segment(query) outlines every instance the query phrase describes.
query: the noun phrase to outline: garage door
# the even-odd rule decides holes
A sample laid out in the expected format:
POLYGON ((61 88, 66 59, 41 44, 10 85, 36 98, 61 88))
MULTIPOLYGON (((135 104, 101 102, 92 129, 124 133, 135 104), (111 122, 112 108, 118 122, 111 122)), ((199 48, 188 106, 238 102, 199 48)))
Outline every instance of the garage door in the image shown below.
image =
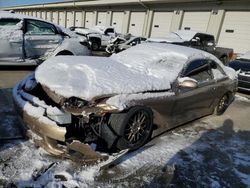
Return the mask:
POLYGON ((41 18, 41 12, 39 11, 36 12, 36 17, 39 18, 41 18))
POLYGON ((219 38, 218 45, 224 47, 233 48, 235 53, 243 53, 249 50, 250 50, 250 12, 234 11, 230 11, 226 12, 225 17, 219 38))
POLYGON ((49 11, 47 11, 47 16, 46 14, 47 18, 45 18, 49 21, 53 21, 52 20, 51 12, 49 11))
POLYGON ((86 12, 85 25, 86 28, 90 28, 94 26, 96 24, 92 22, 94 22, 93 16, 93 12, 86 12))
POLYGON ((152 28, 151 33, 151 37, 162 37, 166 36, 169 31, 170 31, 171 23, 173 15, 173 12, 154 12, 152 28))
POLYGON ((52 15, 52 22, 56 24, 58 24, 58 12, 53 12, 52 15))
POLYGON ((114 27, 117 33, 122 33, 122 29, 123 23, 124 12, 114 12, 112 13, 112 17, 111 26, 112 26, 114 27))
POLYGON ((211 13, 212 12, 206 11, 208 12, 185 12, 184 15, 183 19, 182 26, 181 28, 187 30, 193 30, 205 32, 207 31, 207 28, 211 13))
POLYGON ((59 12, 59 25, 63 26, 64 28, 65 26, 65 16, 64 12, 59 12))
POLYGON ((107 25, 106 22, 107 16, 107 12, 98 12, 97 19, 97 25, 101 25, 106 26, 107 25))
POLYGON ((74 26, 74 16, 72 11, 68 11, 67 13, 66 11, 66 26, 67 28, 70 27, 74 26))
POLYGON ((42 19, 46 19, 46 12, 44 11, 42 11, 41 16, 42 19))
POLYGON ((75 26, 77 27, 81 27, 82 25, 82 12, 78 11, 76 12, 75 13, 75 26))
POLYGON ((142 36, 143 32, 143 28, 146 14, 145 12, 131 12, 130 22, 129 27, 129 33, 131 33, 133 35, 138 36, 142 36))

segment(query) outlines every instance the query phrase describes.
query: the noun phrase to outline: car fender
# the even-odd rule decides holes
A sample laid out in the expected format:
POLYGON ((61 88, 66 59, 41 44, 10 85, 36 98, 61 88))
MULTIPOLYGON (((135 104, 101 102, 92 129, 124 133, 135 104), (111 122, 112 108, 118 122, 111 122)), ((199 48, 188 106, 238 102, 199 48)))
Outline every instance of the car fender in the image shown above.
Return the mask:
POLYGON ((83 55, 81 56, 85 55, 89 55, 91 54, 89 49, 85 46, 81 44, 80 43, 79 39, 77 38, 65 38, 61 44, 61 45, 57 46, 59 47, 54 51, 52 56, 56 56, 59 53, 63 51, 68 51, 72 53, 74 55, 78 56, 83 55))

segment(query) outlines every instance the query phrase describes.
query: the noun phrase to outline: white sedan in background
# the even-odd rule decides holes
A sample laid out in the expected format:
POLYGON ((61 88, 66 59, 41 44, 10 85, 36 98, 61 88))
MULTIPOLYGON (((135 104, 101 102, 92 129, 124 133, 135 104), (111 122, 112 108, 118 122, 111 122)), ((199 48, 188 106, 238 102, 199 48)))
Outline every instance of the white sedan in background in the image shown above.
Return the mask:
POLYGON ((53 56, 62 55, 90 55, 90 52, 87 47, 87 39, 84 37, 79 37, 74 33, 67 29, 57 25, 51 23, 44 20, 29 16, 4 11, 0 11, 0 65, 6 64, 11 65, 40 64, 49 57, 53 56))

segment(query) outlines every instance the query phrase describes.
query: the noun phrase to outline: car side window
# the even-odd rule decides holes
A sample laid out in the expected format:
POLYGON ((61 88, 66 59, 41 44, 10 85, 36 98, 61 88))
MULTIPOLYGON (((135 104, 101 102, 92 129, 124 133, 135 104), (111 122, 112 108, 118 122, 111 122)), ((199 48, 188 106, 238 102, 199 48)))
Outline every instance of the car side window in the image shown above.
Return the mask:
POLYGON ((212 72, 215 80, 221 79, 227 76, 226 74, 219 64, 218 65, 215 61, 211 60, 208 60, 211 66, 212 72))
POLYGON ((26 34, 33 35, 33 34, 38 35, 51 35, 56 34, 56 32, 55 27, 51 24, 44 22, 36 20, 27 20, 26 27, 26 34))
POLYGON ((1 18, 0 21, 0 26, 13 26, 20 22, 21 20, 20 19, 6 18, 1 18))
POLYGON ((184 71, 184 74, 183 72, 182 77, 189 77, 196 80, 198 83, 199 84, 200 84, 211 81, 213 78, 212 79, 212 74, 211 70, 210 65, 206 59, 198 59, 200 60, 195 60, 189 63, 184 71))
POLYGON ((109 33, 114 33, 114 29, 110 28, 106 29, 106 32, 104 32, 108 34, 109 33))

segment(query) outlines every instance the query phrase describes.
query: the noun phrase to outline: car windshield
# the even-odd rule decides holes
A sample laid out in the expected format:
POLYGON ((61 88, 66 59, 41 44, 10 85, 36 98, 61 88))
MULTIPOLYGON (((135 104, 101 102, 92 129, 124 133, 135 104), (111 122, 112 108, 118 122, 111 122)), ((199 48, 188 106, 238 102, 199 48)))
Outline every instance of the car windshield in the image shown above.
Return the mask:
POLYGON ((0 26, 13 26, 20 22, 20 19, 7 18, 3 18, 1 19, 0 20, 0 26))

